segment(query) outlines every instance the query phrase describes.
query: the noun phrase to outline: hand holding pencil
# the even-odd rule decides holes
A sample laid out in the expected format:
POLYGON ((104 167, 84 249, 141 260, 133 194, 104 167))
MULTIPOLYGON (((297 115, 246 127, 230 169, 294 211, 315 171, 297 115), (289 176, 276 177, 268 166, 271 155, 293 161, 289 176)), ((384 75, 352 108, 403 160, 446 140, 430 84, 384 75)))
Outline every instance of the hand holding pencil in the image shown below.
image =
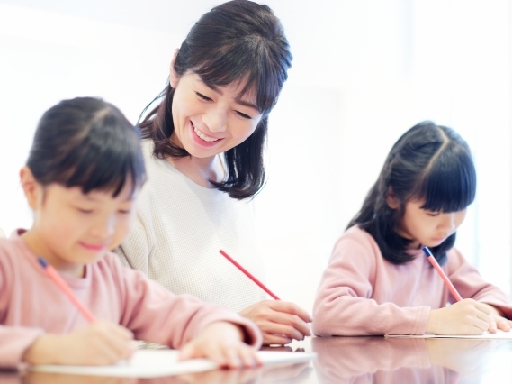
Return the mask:
POLYGON ((103 321, 98 321, 85 305, 80 301, 55 269, 43 258, 39 256, 38 261, 44 272, 48 277, 70 301, 90 324, 72 333, 62 335, 50 334, 43 334, 36 338, 30 346, 23 352, 22 361, 33 364, 94 365, 109 365, 119 361, 129 359, 134 350, 132 343, 133 335, 129 330, 119 325, 103 321))
POLYGON ((264 344, 285 344, 289 343, 293 340, 301 340, 306 336, 310 336, 310 329, 308 323, 311 323, 311 317, 305 310, 290 302, 283 301, 280 299, 261 282, 235 260, 225 252, 221 250, 220 253, 237 268, 270 296, 275 300, 265 300, 254 304, 240 311, 239 314, 253 321, 259 327, 263 334, 264 338, 264 344))
POLYGON ((511 330, 512 322, 501 316, 498 309, 489 305, 478 302, 470 298, 464 300, 436 260, 429 248, 425 246, 423 250, 428 260, 434 268, 446 287, 455 299, 457 303, 447 307, 431 310, 428 319, 426 333, 445 334, 481 334, 486 331, 492 333, 496 333, 498 329, 507 332, 511 330))

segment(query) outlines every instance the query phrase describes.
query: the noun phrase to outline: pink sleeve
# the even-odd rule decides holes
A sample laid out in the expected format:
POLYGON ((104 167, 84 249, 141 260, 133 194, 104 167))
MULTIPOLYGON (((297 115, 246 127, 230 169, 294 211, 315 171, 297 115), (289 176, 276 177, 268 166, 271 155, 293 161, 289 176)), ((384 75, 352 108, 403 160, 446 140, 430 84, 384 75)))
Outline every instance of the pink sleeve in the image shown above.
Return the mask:
POLYGON ((22 305, 22 303, 12 303, 12 286, 14 283, 11 278, 14 274, 12 270, 13 269, 8 257, 5 254, 5 250, 0 248, 0 341, 0 368, 18 369, 22 367, 22 356, 26 348, 30 346, 40 334, 44 333, 42 329, 17 326, 9 326, 5 325, 6 313, 10 305, 22 305))
POLYGON ((123 301, 123 312, 121 324, 131 330, 137 339, 149 342, 163 344, 175 349, 179 349, 186 343, 197 337, 206 326, 219 321, 232 323, 243 327, 246 335, 245 342, 257 348, 262 345, 262 335, 258 327, 251 321, 226 308, 206 303, 190 295, 175 295, 156 282, 147 278, 142 272, 123 267, 115 260, 116 268, 121 286, 121 293, 123 301))
POLYGON ((17 369, 21 369, 23 365, 22 362, 22 356, 24 352, 35 340, 39 336, 43 333, 42 329, 22 327, 8 326, 0 325, 0 368, 17 369))
POLYGON ((312 329, 315 334, 323 336, 332 335, 371 335, 394 334, 421 334, 425 332, 430 307, 401 307, 390 302, 379 304, 372 298, 374 287, 375 275, 379 267, 376 258, 377 256, 370 243, 364 243, 348 234, 340 238, 336 244, 328 266, 321 279, 314 304, 312 329))
MULTIPOLYGON (((512 319, 512 307, 505 292, 493 285, 485 281, 481 276, 477 269, 472 266, 462 255, 458 250, 455 249, 449 252, 446 268, 448 277, 452 282, 463 298, 472 298, 477 301, 491 305, 500 308, 508 319, 512 319)), ((450 298, 453 304, 454 300, 450 294, 450 298)))

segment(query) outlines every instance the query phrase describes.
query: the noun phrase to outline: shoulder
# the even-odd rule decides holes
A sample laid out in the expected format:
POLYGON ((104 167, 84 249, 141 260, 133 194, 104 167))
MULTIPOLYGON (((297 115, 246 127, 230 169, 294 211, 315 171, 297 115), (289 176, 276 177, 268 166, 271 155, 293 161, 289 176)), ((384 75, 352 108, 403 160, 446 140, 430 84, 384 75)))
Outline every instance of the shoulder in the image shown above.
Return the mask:
POLYGON ((118 255, 115 252, 111 251, 107 251, 100 260, 98 260, 96 264, 99 268, 112 271, 114 273, 121 273, 121 272, 124 267, 121 262, 118 255))
POLYGON ((5 268, 3 268, 6 263, 12 263, 16 258, 15 259, 16 249, 16 245, 15 245, 13 240, 12 239, 0 238, 0 263, 2 267, 2 271, 5 268))
POLYGON ((382 261, 382 256, 379 247, 371 235, 359 227, 355 226, 350 228, 339 237, 335 245, 331 256, 330 263, 343 260, 351 264, 363 264, 369 267, 377 263, 382 261))
POLYGON ((446 266, 447 270, 455 270, 459 268, 463 263, 467 263, 461 251, 454 247, 447 251, 446 252, 446 266))
POLYGON ((350 228, 338 238, 336 245, 338 247, 342 247, 346 249, 353 249, 362 252, 370 254, 380 254, 380 250, 372 235, 368 233, 362 229, 358 226, 354 226, 350 228))
MULTIPOLYGON (((15 276, 15 270, 25 270, 25 274, 29 274, 26 263, 30 261, 25 255, 28 251, 27 247, 22 242, 18 235, 14 235, 7 239, 5 238, 0 238, 0 273, 7 277, 15 276)), ((35 259, 33 263, 37 263, 35 259)))
POLYGON ((140 143, 141 149, 143 153, 145 160, 152 159, 156 159, 154 155, 153 156, 154 146, 155 148, 154 142, 150 139, 144 139, 140 141, 140 143))
POLYGON ((100 260, 95 264, 98 274, 93 277, 96 279, 101 279, 103 284, 106 281, 111 281, 111 284, 119 289, 120 292, 125 292, 136 284, 142 283, 147 284, 151 284, 151 281, 144 272, 137 269, 133 269, 127 266, 123 265, 119 257, 116 253, 110 251, 105 253, 101 260, 100 260))
POLYGON ((123 265, 118 255, 112 251, 107 251, 100 260, 93 264, 94 275, 94 279, 101 279, 102 281, 113 280, 117 284, 121 284, 124 279, 125 269, 130 270, 123 265))
POLYGON ((20 256, 28 251, 27 246, 23 243, 19 234, 20 230, 16 230, 9 238, 0 238, 0 260, 3 262, 9 261, 14 263, 19 262, 24 258, 20 256))

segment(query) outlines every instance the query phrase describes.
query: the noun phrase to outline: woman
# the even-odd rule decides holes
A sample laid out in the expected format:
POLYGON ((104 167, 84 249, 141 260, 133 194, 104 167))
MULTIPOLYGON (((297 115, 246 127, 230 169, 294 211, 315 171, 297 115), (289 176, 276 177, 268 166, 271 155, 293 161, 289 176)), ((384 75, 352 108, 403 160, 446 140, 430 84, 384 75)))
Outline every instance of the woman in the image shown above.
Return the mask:
POLYGON ((268 344, 284 344, 309 334, 310 315, 296 305, 282 301, 263 300, 264 292, 218 253, 222 248, 260 280, 264 274, 258 255, 251 199, 263 187, 265 180, 263 153, 267 130, 267 120, 286 79, 292 56, 280 22, 269 7, 244 0, 235 0, 215 7, 194 25, 171 62, 169 80, 159 105, 148 114, 140 125, 149 179, 139 198, 137 222, 118 252, 129 266, 143 271, 176 294, 189 293, 204 300, 232 308, 256 323, 264 334, 264 342, 268 344))

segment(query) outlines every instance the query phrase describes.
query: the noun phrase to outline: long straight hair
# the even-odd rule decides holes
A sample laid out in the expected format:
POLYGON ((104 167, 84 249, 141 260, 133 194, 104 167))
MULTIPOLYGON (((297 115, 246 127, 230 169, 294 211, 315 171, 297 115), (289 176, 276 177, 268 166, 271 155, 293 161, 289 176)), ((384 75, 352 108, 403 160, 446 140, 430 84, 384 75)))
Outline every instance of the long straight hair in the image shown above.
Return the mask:
MULTIPOLYGON (((402 135, 392 148, 385 161, 380 175, 366 197, 362 207, 346 228, 358 225, 373 236, 386 260, 396 264, 401 264, 412 260, 413 256, 406 251, 411 241, 402 237, 397 232, 404 214, 406 205, 411 200, 425 201, 421 208, 434 212, 450 213, 462 210, 472 204, 476 191, 476 174, 469 145, 452 129, 427 121, 418 124, 402 135), (390 190, 399 201, 400 205, 398 209, 392 209, 387 203, 387 197, 390 190)), ((431 250, 437 261, 442 264, 446 258, 446 251, 453 247, 455 240, 455 232, 442 243, 431 250)))
MULTIPOLYGON (((280 22, 269 7, 245 0, 234 0, 215 7, 203 16, 192 28, 183 42, 175 58, 174 70, 178 76, 183 76, 189 70, 198 75, 206 85, 221 87, 246 81, 239 97, 254 89, 256 93, 256 104, 262 117, 255 130, 245 141, 224 153, 224 159, 227 166, 227 178, 221 182, 210 180, 213 186, 235 198, 241 199, 253 196, 265 185, 265 173, 263 155, 267 134, 268 115, 277 101, 280 92, 287 77, 287 71, 291 66, 292 56, 280 22)), ((190 156, 188 152, 170 141, 175 129, 172 114, 174 90, 169 84, 165 89, 152 103, 162 97, 160 104, 151 111, 139 125, 143 138, 152 140, 155 145, 154 156, 161 159, 168 157, 180 158, 190 156)), ((141 115, 148 109, 149 104, 141 115)))

